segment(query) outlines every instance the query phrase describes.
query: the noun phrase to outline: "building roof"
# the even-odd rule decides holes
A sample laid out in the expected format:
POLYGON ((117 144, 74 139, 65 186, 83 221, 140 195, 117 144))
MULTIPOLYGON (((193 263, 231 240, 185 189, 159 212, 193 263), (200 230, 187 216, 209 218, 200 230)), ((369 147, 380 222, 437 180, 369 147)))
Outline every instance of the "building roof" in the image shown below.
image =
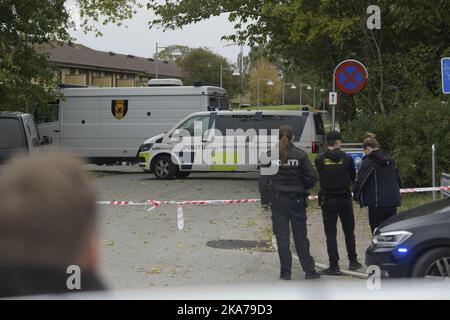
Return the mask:
MULTIPOLYGON (((56 63, 64 65, 75 65, 80 67, 89 68, 110 69, 125 72, 136 72, 151 75, 155 75, 155 61, 151 58, 138 57, 131 55, 120 54, 112 52, 107 52, 95 50, 80 44, 74 43, 70 45, 66 43, 52 47, 48 46, 40 48, 41 50, 49 53, 49 60, 56 63)), ((158 64, 158 75, 178 78, 182 76, 181 70, 175 63, 168 63, 160 60, 158 64)))

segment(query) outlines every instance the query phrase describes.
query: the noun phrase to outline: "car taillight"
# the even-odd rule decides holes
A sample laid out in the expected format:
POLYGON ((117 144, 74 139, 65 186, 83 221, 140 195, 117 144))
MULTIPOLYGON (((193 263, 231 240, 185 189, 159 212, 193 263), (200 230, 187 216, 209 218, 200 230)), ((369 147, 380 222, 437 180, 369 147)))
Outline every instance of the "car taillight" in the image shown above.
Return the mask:
POLYGON ((315 154, 319 153, 319 146, 318 142, 314 141, 313 141, 311 145, 311 152, 315 154))
POLYGON ((319 146, 318 142, 314 141, 311 144, 311 152, 315 154, 318 154, 319 152, 319 146))

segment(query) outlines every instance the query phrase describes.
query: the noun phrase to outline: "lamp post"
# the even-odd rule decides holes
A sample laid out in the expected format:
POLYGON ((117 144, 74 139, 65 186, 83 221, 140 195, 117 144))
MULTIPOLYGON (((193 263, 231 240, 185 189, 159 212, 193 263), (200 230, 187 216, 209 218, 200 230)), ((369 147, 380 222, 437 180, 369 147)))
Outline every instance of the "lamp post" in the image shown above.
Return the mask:
MULTIPOLYGON (((325 110, 325 99, 326 98, 322 97, 322 108, 324 112, 325 110)), ((325 91, 326 93, 326 90, 322 88, 321 87, 320 91, 322 95, 325 91)))
POLYGON ((236 74, 236 72, 233 73, 233 75, 239 75, 241 76, 241 92, 239 95, 239 108, 241 108, 242 100, 242 94, 244 90, 244 74, 245 76, 244 67, 244 46, 242 43, 238 43, 234 42, 226 45, 224 45, 224 47, 233 46, 239 46, 240 48, 240 65, 238 68, 239 71, 238 74, 236 74))
POLYGON ((223 65, 220 65, 220 87, 223 87, 223 70, 228 70, 233 71, 233 76, 240 76, 240 71, 234 68, 223 67, 223 65))
POLYGON ((295 84, 293 83, 284 83, 283 81, 282 86, 282 105, 285 105, 285 86, 290 86, 290 90, 291 89, 295 90, 296 88, 295 84))
POLYGON ((263 81, 267 81, 267 85, 271 86, 274 85, 273 81, 270 79, 258 79, 257 92, 257 106, 259 109, 260 105, 260 82, 263 81))
POLYGON ((313 90, 313 107, 314 111, 316 107, 316 98, 315 91, 316 87, 314 86, 308 85, 307 90, 313 90))
POLYGON ((155 64, 155 78, 158 79, 159 77, 159 65, 158 53, 159 49, 164 49, 168 48, 174 51, 172 53, 171 55, 176 56, 181 56, 182 54, 178 48, 174 45, 166 46, 159 46, 157 42, 156 43, 155 64))
POLYGON ((301 106, 302 104, 302 87, 308 87, 308 85, 301 83, 299 84, 300 94, 300 98, 299 100, 301 106))

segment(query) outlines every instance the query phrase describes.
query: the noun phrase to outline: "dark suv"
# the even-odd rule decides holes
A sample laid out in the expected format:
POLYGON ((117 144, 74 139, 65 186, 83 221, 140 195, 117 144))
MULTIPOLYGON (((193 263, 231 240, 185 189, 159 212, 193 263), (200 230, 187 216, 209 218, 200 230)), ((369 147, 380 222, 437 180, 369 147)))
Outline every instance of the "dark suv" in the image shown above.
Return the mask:
POLYGON ((377 265, 391 277, 450 277, 450 197, 399 213, 386 221, 374 232, 372 244, 366 251, 366 265, 377 265))
POLYGON ((0 163, 3 162, 15 154, 22 153, 29 153, 41 150, 41 147, 52 143, 52 138, 45 136, 41 139, 32 115, 18 112, 0 112, 0 163))

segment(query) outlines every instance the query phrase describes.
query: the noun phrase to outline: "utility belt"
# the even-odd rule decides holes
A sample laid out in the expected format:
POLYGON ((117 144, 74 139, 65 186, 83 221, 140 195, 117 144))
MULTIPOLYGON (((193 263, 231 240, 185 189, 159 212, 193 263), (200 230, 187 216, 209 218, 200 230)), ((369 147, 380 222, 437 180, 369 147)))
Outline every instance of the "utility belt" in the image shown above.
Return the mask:
POLYGON ((269 177, 269 181, 266 187, 267 187, 267 191, 270 199, 269 202, 272 203, 275 198, 286 197, 292 200, 303 200, 306 205, 309 194, 309 193, 297 191, 286 191, 280 190, 272 184, 272 177, 269 177))
POLYGON ((334 199, 351 200, 351 192, 347 189, 344 189, 340 190, 335 190, 331 191, 327 190, 320 190, 318 194, 318 201, 319 205, 323 205, 330 199, 334 199))
POLYGON ((273 192, 273 196, 278 198, 279 197, 288 197, 292 199, 302 199, 309 196, 308 195, 308 194, 300 192, 292 191, 282 191, 276 190, 273 192))
POLYGON ((302 200, 306 208, 307 206, 308 208, 308 202, 307 202, 309 194, 307 193, 295 191, 289 191, 273 190, 272 195, 273 198, 277 198, 278 199, 283 198, 295 201, 302 200))

